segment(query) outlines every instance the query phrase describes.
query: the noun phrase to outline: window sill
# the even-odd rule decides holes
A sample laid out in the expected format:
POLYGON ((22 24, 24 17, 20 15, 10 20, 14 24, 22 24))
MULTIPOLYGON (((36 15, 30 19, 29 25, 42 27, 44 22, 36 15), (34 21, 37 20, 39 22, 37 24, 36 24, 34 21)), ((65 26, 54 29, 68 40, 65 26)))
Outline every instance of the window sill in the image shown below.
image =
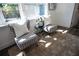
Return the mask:
MULTIPOLYGON (((0 24, 0 27, 3 27, 13 23, 21 19, 19 18, 11 18, 6 20, 8 20, 8 22, 3 23, 5 24, 0 24)), ((51 16, 49 15, 45 15, 41 16, 34 16, 26 18, 29 20, 32 20, 37 19, 41 17, 47 18, 51 16)))
POLYGON ((10 18, 5 20, 9 22, 10 21, 16 20, 20 20, 20 18, 10 18))
POLYGON ((0 24, 0 27, 3 27, 9 25, 6 23, 4 24, 0 24))
POLYGON ((8 26, 10 24, 16 21, 20 20, 20 18, 11 18, 6 20, 9 22, 5 22, 1 24, 0 23, 0 27, 8 26))

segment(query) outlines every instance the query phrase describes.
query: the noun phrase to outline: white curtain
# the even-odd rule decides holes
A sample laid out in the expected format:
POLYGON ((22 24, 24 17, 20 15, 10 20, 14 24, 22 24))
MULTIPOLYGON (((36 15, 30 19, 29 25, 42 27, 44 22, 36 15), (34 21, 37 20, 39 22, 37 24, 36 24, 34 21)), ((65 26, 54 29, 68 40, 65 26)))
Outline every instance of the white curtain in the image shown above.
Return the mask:
POLYGON ((22 20, 25 20, 25 16, 23 11, 22 4, 18 4, 20 16, 22 20))
POLYGON ((22 4, 23 11, 26 18, 29 19, 33 19, 38 17, 39 15, 39 5, 37 4, 22 4))
POLYGON ((4 16, 2 12, 2 9, 0 9, 0 25, 3 25, 5 23, 6 19, 5 20, 4 16))

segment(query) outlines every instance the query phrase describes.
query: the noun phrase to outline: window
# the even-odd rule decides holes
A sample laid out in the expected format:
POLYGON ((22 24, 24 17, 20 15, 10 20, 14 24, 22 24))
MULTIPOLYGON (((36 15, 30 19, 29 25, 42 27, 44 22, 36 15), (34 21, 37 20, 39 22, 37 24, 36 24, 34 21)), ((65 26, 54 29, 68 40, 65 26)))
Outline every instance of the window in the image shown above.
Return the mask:
POLYGON ((39 7, 39 14, 40 16, 45 15, 45 5, 44 4, 40 4, 39 7))
POLYGON ((44 16, 47 17, 48 13, 48 4, 42 3, 40 4, 25 4, 21 5, 23 6, 24 13, 26 18, 29 19, 36 19, 40 17, 40 16, 44 16))
POLYGON ((5 19, 14 18, 20 18, 19 10, 18 5, 18 4, 0 4, 0 8, 1 8, 5 19))
POLYGON ((39 15, 42 16, 48 17, 48 4, 43 4, 45 3, 39 5, 39 15))

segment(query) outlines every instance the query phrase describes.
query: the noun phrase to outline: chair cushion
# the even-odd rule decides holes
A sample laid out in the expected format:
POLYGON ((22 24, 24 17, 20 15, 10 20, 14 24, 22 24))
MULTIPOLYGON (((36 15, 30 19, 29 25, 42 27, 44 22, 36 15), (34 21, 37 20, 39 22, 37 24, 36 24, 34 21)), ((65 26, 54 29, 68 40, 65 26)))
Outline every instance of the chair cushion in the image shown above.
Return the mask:
POLYGON ((36 34, 32 33, 27 33, 29 34, 26 34, 18 38, 15 38, 15 40, 17 44, 20 49, 23 49, 27 47, 32 44, 33 44, 39 40, 39 38, 36 34))
POLYGON ((36 34, 30 33, 26 35, 24 35, 18 38, 18 42, 21 43, 26 42, 30 40, 34 39, 38 36, 36 34))

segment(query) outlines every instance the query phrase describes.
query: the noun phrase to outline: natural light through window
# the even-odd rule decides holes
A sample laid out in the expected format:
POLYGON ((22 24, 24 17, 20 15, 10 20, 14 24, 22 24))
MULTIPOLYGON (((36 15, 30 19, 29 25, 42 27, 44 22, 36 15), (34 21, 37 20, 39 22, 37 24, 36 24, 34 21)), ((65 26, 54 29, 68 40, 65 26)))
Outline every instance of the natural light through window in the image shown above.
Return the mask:
POLYGON ((41 40, 38 42, 45 43, 47 42, 45 40, 41 40))
POLYGON ((49 35, 46 35, 45 38, 53 38, 49 35))
POLYGON ((23 56, 23 54, 25 53, 21 52, 16 55, 17 56, 23 56))
POLYGON ((45 46, 46 48, 50 46, 52 43, 50 42, 46 43, 45 46))
POLYGON ((68 30, 66 30, 61 33, 64 34, 68 32, 68 30))
POLYGON ((68 32, 68 30, 65 30, 59 29, 55 31, 62 33, 63 34, 64 34, 68 32))
POLYGON ((59 32, 63 32, 65 30, 59 29, 55 31, 59 32))
POLYGON ((53 40, 57 40, 57 38, 53 38, 53 40))
POLYGON ((0 8, 2 8, 2 13, 3 11, 4 16, 6 19, 11 18, 19 18, 20 16, 18 6, 18 4, 8 4, 2 3, 1 5, 0 3, 0 8))

